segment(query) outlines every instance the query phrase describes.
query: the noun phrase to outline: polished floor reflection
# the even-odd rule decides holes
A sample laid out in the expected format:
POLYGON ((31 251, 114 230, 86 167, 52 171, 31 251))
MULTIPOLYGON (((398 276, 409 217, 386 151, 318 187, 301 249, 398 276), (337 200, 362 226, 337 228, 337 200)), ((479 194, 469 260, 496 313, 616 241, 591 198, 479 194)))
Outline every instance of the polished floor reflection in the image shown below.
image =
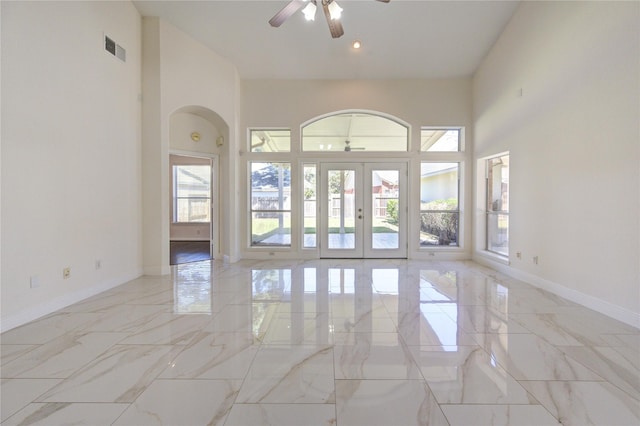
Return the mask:
POLYGON ((232 265, 208 261, 175 266, 171 276, 141 278, 1 335, 1 424, 176 425, 578 425, 640 425, 640 331, 538 289, 470 262, 424 262, 400 260, 318 260, 279 262, 243 261, 232 265))

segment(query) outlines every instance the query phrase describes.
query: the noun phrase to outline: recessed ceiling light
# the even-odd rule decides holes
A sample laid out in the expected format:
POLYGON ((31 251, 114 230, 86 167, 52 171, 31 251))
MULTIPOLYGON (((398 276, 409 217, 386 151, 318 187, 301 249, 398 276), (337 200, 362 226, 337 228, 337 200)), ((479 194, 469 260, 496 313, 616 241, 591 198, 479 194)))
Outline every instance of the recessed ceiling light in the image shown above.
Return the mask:
POLYGON ((355 49, 360 49, 361 47, 361 42, 359 40, 355 40, 352 44, 352 47, 355 49))

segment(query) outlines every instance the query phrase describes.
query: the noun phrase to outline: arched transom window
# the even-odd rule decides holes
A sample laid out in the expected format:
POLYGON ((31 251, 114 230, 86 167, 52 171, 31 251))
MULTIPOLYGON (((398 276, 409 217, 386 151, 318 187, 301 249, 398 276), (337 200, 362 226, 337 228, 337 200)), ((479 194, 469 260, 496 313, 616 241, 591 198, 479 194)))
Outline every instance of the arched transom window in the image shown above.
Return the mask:
POLYGON ((376 152, 401 151, 406 152, 408 148, 408 126, 383 116, 364 112, 342 112, 310 122, 302 128, 302 150, 309 152, 342 151, 359 151, 376 152))

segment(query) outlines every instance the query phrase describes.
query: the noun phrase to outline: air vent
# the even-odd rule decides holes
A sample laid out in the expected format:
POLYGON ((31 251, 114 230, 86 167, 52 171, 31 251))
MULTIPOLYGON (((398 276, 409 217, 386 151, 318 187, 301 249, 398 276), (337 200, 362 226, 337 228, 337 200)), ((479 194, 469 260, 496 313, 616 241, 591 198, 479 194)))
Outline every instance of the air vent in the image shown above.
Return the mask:
POLYGON ((126 62, 126 50, 109 37, 105 35, 104 40, 105 38, 105 50, 118 58, 124 62, 126 62))

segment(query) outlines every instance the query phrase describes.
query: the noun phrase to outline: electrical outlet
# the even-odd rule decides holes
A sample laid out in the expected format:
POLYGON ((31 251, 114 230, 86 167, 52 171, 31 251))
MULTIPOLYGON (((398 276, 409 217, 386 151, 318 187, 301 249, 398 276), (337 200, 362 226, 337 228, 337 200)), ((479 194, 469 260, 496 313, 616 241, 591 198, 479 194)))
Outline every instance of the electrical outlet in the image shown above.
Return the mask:
POLYGON ((97 270, 101 269, 102 265, 101 264, 101 260, 99 259, 98 258, 95 262, 95 269, 97 270))
POLYGON ((539 261, 539 257, 538 256, 534 256, 533 258, 533 262, 536 266, 537 265, 539 261))
POLYGON ((517 253, 516 251, 516 255, 517 259, 522 259, 522 254, 519 250, 517 253))
POLYGON ((63 279, 67 279, 70 278, 71 272, 71 267, 65 267, 63 270, 63 279))

